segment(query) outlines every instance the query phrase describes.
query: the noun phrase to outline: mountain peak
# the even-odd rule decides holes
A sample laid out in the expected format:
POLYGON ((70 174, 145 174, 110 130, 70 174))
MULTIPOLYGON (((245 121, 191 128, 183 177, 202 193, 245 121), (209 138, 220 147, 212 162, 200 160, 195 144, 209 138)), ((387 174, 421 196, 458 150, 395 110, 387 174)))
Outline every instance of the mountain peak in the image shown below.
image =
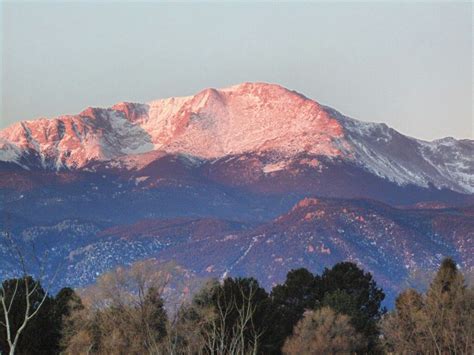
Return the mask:
POLYGON ((226 88, 220 89, 220 91, 228 92, 245 93, 258 94, 264 92, 292 92, 279 84, 262 82, 244 82, 242 83, 233 85, 226 88))
POLYGON ((217 158, 227 155, 258 151, 275 151, 288 156, 302 151, 331 156, 340 155, 339 139, 343 137, 342 127, 336 120, 329 117, 320 105, 315 102, 275 84, 257 83, 244 83, 223 89, 207 88, 194 96, 159 100, 149 103, 150 109, 147 117, 139 124, 149 133, 156 148, 174 153, 183 153, 204 158, 217 158))
POLYGON ((30 165, 51 169, 80 168, 93 161, 105 161, 129 155, 157 151, 172 154, 183 154, 201 159, 214 159, 245 154, 268 155, 275 157, 270 166, 265 165, 264 174, 288 166, 293 158, 300 154, 312 156, 312 167, 321 166, 318 162, 321 157, 331 160, 338 159, 360 166, 374 174, 400 184, 414 184, 427 187, 431 184, 440 187, 448 187, 461 192, 474 191, 472 172, 474 168, 474 142, 466 140, 443 139, 431 142, 419 141, 401 134, 383 124, 361 122, 344 116, 335 110, 321 105, 299 93, 287 89, 279 85, 259 82, 247 82, 222 89, 208 88, 193 96, 162 99, 143 104, 122 102, 106 109, 88 108, 77 115, 61 116, 57 118, 21 122, 0 131, 0 161, 15 162, 26 167, 30 165), (34 159, 34 163, 25 160, 34 159))
POLYGON ((245 95, 259 97, 263 99, 272 99, 285 97, 290 99, 301 100, 308 100, 315 104, 319 105, 316 101, 309 99, 304 95, 296 91, 288 89, 278 84, 262 82, 246 82, 239 84, 235 85, 225 88, 218 90, 224 92, 231 93, 235 95, 245 95))

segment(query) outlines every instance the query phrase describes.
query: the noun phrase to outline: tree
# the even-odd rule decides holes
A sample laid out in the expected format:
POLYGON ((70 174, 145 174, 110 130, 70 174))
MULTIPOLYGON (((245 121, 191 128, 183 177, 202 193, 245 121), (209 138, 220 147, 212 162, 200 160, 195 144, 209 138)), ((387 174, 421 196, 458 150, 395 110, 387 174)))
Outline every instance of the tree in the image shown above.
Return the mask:
MULTIPOLYGON (((20 336, 15 348, 15 353, 30 354, 59 354, 60 350, 60 342, 62 334, 62 318, 69 313, 69 300, 78 296, 70 289, 62 289, 56 297, 47 297, 35 317, 30 320, 20 336)), ((9 310, 9 320, 10 328, 14 334, 24 321, 24 317, 26 310, 25 293, 26 291, 23 280, 11 279, 3 282, 3 289, 6 293, 6 302, 11 306, 9 310), (14 297, 13 296, 16 288, 16 293, 14 297)), ((31 310, 35 310, 44 297, 45 292, 39 284, 36 290, 30 297, 32 307, 31 310)), ((10 350, 5 326, 0 332, 0 353, 6 353, 10 350)), ((30 277, 28 277, 27 283, 32 284, 36 282, 30 277)), ((0 319, 4 319, 4 311, 0 308, 0 319)))
POLYGON ((390 352, 405 353, 427 353, 426 345, 425 333, 421 326, 424 316, 423 311, 424 303, 423 296, 414 289, 408 289, 400 294, 396 300, 395 307, 395 311, 386 315, 381 324, 383 333, 386 339, 386 344, 387 348, 390 352))
POLYGON ((343 262, 335 265, 330 269, 326 268, 321 276, 315 275, 305 269, 299 269, 290 271, 284 284, 275 286, 271 294, 274 327, 269 331, 268 337, 272 338, 273 347, 268 352, 278 354, 285 340, 292 332, 295 325, 302 317, 305 310, 313 310, 325 306, 330 307, 338 313, 348 315, 352 324, 358 332, 367 338, 367 342, 363 342, 364 348, 358 351, 363 352, 375 352, 378 344, 379 331, 377 323, 384 311, 381 307, 381 303, 385 296, 382 290, 378 288, 370 273, 365 273, 352 262, 343 262))
POLYGON ((164 303, 160 293, 155 287, 150 287, 147 291, 144 301, 139 311, 140 313, 140 321, 142 325, 142 330, 147 334, 145 340, 147 349, 158 349, 161 341, 165 336, 167 332, 167 315, 164 307, 164 303))
POLYGON ((463 275, 459 272, 455 263, 451 258, 445 258, 442 263, 426 294, 425 306, 426 318, 426 325, 433 347, 433 351, 439 354, 444 353, 466 353, 470 347, 472 354, 473 344, 474 314, 473 291, 466 289, 465 285, 463 275))
POLYGON ((262 346, 261 339, 265 331, 266 310, 269 305, 268 295, 264 289, 259 286, 258 281, 252 278, 226 278, 220 286, 213 289, 211 300, 213 308, 215 313, 215 317, 206 331, 207 347, 209 351, 216 351, 221 354, 256 354, 262 346))
POLYGON ((167 331, 166 344, 166 353, 173 354, 201 354, 205 351, 207 342, 206 331, 215 320, 216 313, 211 305, 206 306, 198 305, 192 303, 182 305, 170 323, 167 331))
POLYGON ((397 298, 395 311, 386 316, 382 323, 383 333, 388 349, 398 352, 417 352, 437 354, 451 353, 456 354, 472 354, 474 350, 473 340, 474 322, 474 291, 466 287, 463 276, 451 258, 444 259, 429 288, 425 295, 420 294, 412 290, 405 291, 397 298))
POLYGON ((101 338, 99 328, 99 320, 97 314, 88 306, 78 308, 71 312, 69 316, 65 318, 61 341, 61 346, 64 354, 89 354, 95 352, 99 349, 101 338))
POLYGON ((296 323, 300 320, 307 309, 315 309, 319 303, 317 298, 321 292, 320 277, 314 275, 306 269, 300 268, 288 272, 285 283, 278 285, 273 288, 270 296, 272 304, 271 311, 271 321, 272 327, 269 331, 267 337, 269 346, 267 350, 270 353, 280 353, 280 350, 286 338, 291 334, 296 323))
POLYGON ((1 306, 0 313, 1 325, 0 348, 3 352, 13 354, 17 352, 28 352, 36 349, 41 353, 44 346, 41 341, 46 339, 51 327, 51 323, 45 316, 52 307, 52 301, 38 282, 28 275, 22 278, 6 280, 2 283, 0 290, 0 298, 1 306), (44 325, 44 334, 46 336, 39 339, 35 333, 41 329, 44 325))
POLYGON ((305 312, 304 317, 296 325, 292 336, 286 340, 282 350, 284 354, 293 355, 328 354, 352 354, 357 349, 362 348, 362 336, 356 332, 350 321, 349 317, 345 315, 337 313, 328 307, 323 307, 315 311, 309 311, 305 312))
POLYGON ((262 339, 266 329, 266 316, 269 304, 268 294, 260 287, 254 278, 226 278, 222 284, 214 280, 210 282, 199 292, 195 296, 190 304, 183 306, 179 313, 176 329, 173 346, 180 349, 179 353, 239 354, 256 354, 263 348, 262 339), (199 329, 198 333, 191 329, 199 329))
POLYGON ((95 352, 102 353, 133 354, 161 354, 162 342, 166 335, 167 318, 162 297, 170 276, 163 270, 157 269, 154 263, 150 261, 134 263, 130 269, 119 268, 100 277, 96 285, 86 292, 87 306, 72 313, 67 322, 65 345, 65 353, 71 354, 95 352))
POLYGON ((378 344, 379 333, 378 322, 385 311, 380 305, 385 297, 383 290, 377 286, 370 273, 365 272, 352 262, 342 262, 335 265, 330 269, 325 269, 321 277, 321 293, 319 297, 324 305, 330 306, 336 311, 350 316, 352 324, 356 330, 367 338, 367 348, 362 351, 375 352, 378 344))
MULTIPOLYGON (((5 224, 4 240, 11 251, 18 264, 19 269, 21 273, 21 277, 3 282, 0 287, 0 301, 1 315, 0 326, 4 332, 7 346, 3 345, 4 349, 8 349, 9 354, 12 355, 16 353, 18 346, 22 343, 26 346, 31 343, 22 340, 28 326, 34 318, 38 316, 41 309, 50 303, 49 288, 44 289, 41 285, 42 277, 45 266, 36 253, 35 245, 32 244, 30 259, 38 264, 39 275, 36 279, 31 277, 28 271, 30 264, 25 256, 24 252, 11 235, 8 227, 9 223, 8 215, 5 224), (22 312, 18 312, 18 307, 23 307, 22 312)), ((49 286, 54 282, 55 274, 49 282, 49 286)), ((40 352, 42 348, 37 348, 36 352, 40 352)))

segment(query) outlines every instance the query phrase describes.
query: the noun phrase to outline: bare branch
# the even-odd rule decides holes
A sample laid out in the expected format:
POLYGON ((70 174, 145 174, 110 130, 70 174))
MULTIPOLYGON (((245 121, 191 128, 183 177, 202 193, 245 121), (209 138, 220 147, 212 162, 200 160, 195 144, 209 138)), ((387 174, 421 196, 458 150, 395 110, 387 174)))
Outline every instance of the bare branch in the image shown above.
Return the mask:
POLYGON ((39 289, 43 278, 45 268, 44 264, 38 256, 34 242, 32 246, 33 259, 37 262, 40 273, 39 278, 36 282, 29 274, 25 254, 13 237, 10 232, 9 223, 9 215, 7 214, 6 219, 4 237, 16 257, 22 271, 22 277, 16 279, 14 289, 7 304, 7 293, 2 283, 0 289, 1 293, 0 298, 4 315, 4 322, 0 322, 0 324, 6 328, 7 337, 7 341, 10 348, 10 354, 14 354, 21 335, 27 325, 38 313, 44 304, 49 295, 49 290, 55 279, 58 273, 59 269, 58 267, 50 281, 48 287, 44 292, 39 303, 32 305, 32 298, 39 289), (21 324, 13 335, 10 319, 12 307, 18 296, 18 291, 21 279, 23 279, 25 291, 25 310, 21 324), (34 283, 30 286, 30 280, 34 283))

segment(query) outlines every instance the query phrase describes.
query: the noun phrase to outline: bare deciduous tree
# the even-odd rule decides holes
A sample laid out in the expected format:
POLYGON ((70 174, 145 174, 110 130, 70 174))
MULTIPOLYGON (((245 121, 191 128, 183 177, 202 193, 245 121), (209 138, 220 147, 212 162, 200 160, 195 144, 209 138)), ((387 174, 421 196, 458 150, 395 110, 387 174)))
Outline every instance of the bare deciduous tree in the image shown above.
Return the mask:
POLYGON ((350 323, 350 318, 342 314, 338 314, 329 307, 324 307, 315 311, 306 311, 303 318, 298 322, 293 331, 293 335, 288 338, 285 343, 282 350, 284 354, 295 355, 326 354, 351 354, 362 346, 362 336, 356 332, 354 328, 350 323))
POLYGON ((470 288, 466 287, 463 276, 452 259, 445 259, 430 285, 425 295, 419 293, 413 290, 407 290, 398 297, 395 310, 386 316, 381 325, 388 350, 398 353, 463 354, 472 354, 474 350, 474 291, 470 288))
POLYGON ((240 354, 256 354, 259 349, 259 342, 263 332, 255 325, 257 303, 256 297, 258 290, 258 285, 251 282, 247 283, 245 288, 243 283, 235 282, 228 284, 234 286, 226 289, 224 285, 212 280, 203 287, 190 304, 183 305, 178 313, 175 321, 171 325, 169 354, 211 354, 215 355, 240 354))
POLYGON ((394 312, 387 314, 381 323, 384 335, 387 339, 389 352, 395 351, 403 353, 427 353, 426 344, 426 333, 420 327, 424 317, 423 310, 423 295, 412 289, 408 289, 400 294, 396 301, 396 308, 394 312), (396 344, 396 348, 392 346, 389 344, 396 344))
MULTIPOLYGON (((38 290, 41 289, 41 281, 44 275, 44 264, 38 257, 33 243, 31 244, 32 250, 32 254, 31 258, 36 262, 40 272, 36 279, 29 276, 28 267, 29 264, 22 250, 12 236, 9 229, 9 219, 6 217, 4 236, 4 240, 15 258, 21 271, 21 277, 15 279, 15 284, 12 290, 5 287, 4 282, 0 286, 0 301, 3 319, 0 322, 0 326, 5 328, 8 346, 10 355, 15 354, 21 335, 29 323, 38 313, 49 295, 48 286, 41 296, 39 301, 33 302, 37 295, 38 290), (22 300, 25 305, 25 311, 19 326, 15 328, 12 322, 12 307, 15 302, 21 302, 22 300)), ((49 287, 53 283, 54 279, 59 268, 50 280, 49 287)))
POLYGON ((242 287, 239 288, 240 296, 240 302, 237 300, 236 295, 227 296, 225 292, 220 288, 217 289, 217 304, 214 310, 214 317, 212 317, 209 325, 204 328, 204 336, 206 340, 206 348, 210 354, 256 354, 258 349, 258 341, 262 334, 255 328, 254 321, 254 316, 257 306, 253 303, 256 290, 251 284, 248 292, 245 292, 242 287), (231 314, 236 312, 237 316, 236 319, 231 320, 231 314), (233 322, 230 328, 226 323, 233 322))
POLYGON ((95 285, 83 293, 85 309, 78 311, 68 320, 67 333, 65 338, 66 348, 66 353, 71 354, 101 353, 106 354, 112 353, 119 354, 162 354, 162 341, 166 333, 166 315, 162 298, 171 276, 167 269, 158 269, 154 262, 149 261, 134 263, 130 268, 119 268, 100 277, 95 285))

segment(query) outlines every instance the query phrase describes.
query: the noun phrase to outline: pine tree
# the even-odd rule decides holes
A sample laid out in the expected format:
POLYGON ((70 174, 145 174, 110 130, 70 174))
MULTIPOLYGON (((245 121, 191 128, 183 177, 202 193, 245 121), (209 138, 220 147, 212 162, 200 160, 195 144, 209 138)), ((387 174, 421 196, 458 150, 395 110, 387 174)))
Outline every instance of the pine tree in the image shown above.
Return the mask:
POLYGON ((367 347, 359 350, 363 352, 376 352, 379 338, 379 330, 377 324, 385 311, 380 305, 385 297, 383 290, 378 287, 370 272, 365 272, 354 263, 350 262, 342 262, 334 265, 331 269, 325 269, 321 277, 322 289, 321 297, 322 303, 330 306, 339 313, 348 314, 351 318, 351 323, 357 331, 367 338, 367 347))
POLYGON ((314 275, 306 269, 300 268, 288 272, 285 283, 274 287, 271 294, 272 306, 272 326, 268 333, 270 347, 266 350, 270 353, 279 354, 285 339, 291 335, 294 327, 303 316, 305 310, 315 309, 319 305, 318 300, 318 296, 321 292, 320 287, 320 277, 314 275))

